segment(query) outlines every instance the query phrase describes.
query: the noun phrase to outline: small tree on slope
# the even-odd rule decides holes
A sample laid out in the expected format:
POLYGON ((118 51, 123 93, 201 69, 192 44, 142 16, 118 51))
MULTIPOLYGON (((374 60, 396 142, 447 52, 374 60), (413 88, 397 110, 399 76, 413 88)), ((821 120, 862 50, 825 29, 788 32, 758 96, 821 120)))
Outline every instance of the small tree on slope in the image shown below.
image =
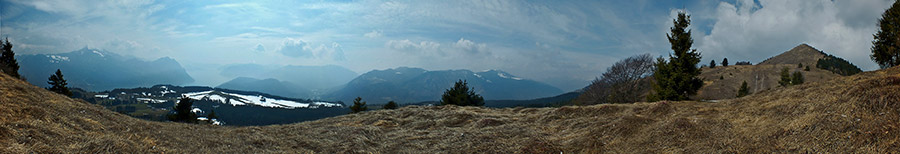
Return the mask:
POLYGON ((47 88, 48 90, 61 94, 71 97, 72 96, 72 92, 65 86, 67 86, 67 82, 66 81, 63 77, 63 75, 59 69, 56 72, 49 77, 48 82, 51 86, 52 87, 47 88))
POLYGON ((215 110, 211 110, 211 111, 207 116, 207 118, 211 120, 214 119, 218 119, 217 115, 215 114, 215 110))
POLYGON ((804 79, 802 73, 798 71, 799 72, 795 72, 792 74, 791 83, 793 85, 799 85, 804 83, 804 79))
POLYGON ((790 70, 786 67, 784 67, 781 72, 780 75, 781 78, 778 83, 782 86, 785 87, 791 85, 791 77, 789 71, 790 70))
POLYGON ((466 81, 460 80, 456 82, 452 88, 446 90, 442 96, 441 105, 449 105, 449 104, 461 106, 484 106, 484 100, 482 96, 475 94, 474 89, 469 89, 466 81))
POLYGON ((724 58, 722 62, 722 66, 725 67, 727 67, 729 65, 728 60, 727 58, 724 58))
POLYGON ((357 113, 368 110, 367 106, 365 101, 362 101, 361 97, 357 97, 353 102, 353 105, 349 108, 351 109, 351 113, 357 113))
POLYGON ((15 58, 15 54, 12 50, 13 45, 9 42, 8 37, 4 42, 0 42, 0 71, 9 75, 16 78, 20 78, 20 75, 18 73, 19 66, 15 58))
POLYGON ((738 92, 737 97, 741 97, 745 96, 749 94, 749 88, 746 81, 743 81, 740 88, 739 88, 738 92))
POLYGON ((878 30, 874 36, 873 45, 871 49, 872 54, 871 59, 877 63, 882 69, 900 65, 900 1, 895 1, 893 5, 882 14, 882 18, 878 22, 878 30))
POLYGON ((190 110, 194 109, 192 107, 193 103, 193 99, 190 98, 185 96, 182 96, 173 109, 175 110, 175 114, 173 115, 169 115, 169 120, 171 121, 189 123, 196 123, 196 121, 197 115, 190 110))
POLYGON ((390 101, 381 108, 386 109, 397 109, 398 105, 397 106, 396 102, 392 101, 390 101))

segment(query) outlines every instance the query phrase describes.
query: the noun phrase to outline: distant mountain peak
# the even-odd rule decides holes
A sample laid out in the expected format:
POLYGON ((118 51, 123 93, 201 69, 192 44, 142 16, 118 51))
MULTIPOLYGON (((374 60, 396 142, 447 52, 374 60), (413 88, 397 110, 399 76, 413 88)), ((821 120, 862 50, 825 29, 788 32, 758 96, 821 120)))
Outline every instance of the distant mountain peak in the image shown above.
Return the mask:
POLYGON ((758 64, 798 64, 815 65, 818 60, 826 56, 827 54, 809 45, 804 43, 797 46, 791 49, 780 54, 770 58, 764 61, 758 64))

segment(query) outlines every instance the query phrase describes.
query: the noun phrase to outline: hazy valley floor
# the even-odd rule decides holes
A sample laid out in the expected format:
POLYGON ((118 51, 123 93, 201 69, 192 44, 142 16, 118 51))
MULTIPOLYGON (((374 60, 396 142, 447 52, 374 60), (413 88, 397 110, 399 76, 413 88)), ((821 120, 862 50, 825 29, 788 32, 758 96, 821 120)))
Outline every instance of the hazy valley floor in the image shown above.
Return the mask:
POLYGON ((651 152, 706 153, 818 152, 835 153, 886 153, 900 151, 900 66, 889 69, 766 91, 736 99, 722 100, 716 103, 691 101, 620 104, 551 108, 508 108, 502 109, 448 106, 432 107, 407 107, 395 110, 378 110, 294 124, 253 127, 228 127, 145 121, 110 111, 99 106, 61 96, 4 75, 0 75, 0 151, 4 153, 198 153, 296 153, 300 152, 337 153, 555 153, 562 151, 568 153, 638 153, 651 152))

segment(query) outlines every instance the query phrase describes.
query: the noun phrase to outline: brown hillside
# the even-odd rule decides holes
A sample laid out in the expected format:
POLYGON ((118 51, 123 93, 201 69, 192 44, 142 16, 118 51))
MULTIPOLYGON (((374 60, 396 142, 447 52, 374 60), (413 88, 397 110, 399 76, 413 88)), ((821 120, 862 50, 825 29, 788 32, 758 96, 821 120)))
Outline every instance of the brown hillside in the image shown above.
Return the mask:
POLYGON ((737 99, 722 100, 717 103, 684 101, 549 108, 518 108, 498 109, 448 106, 434 107, 407 107, 395 110, 372 111, 295 124, 257 127, 220 127, 144 121, 106 110, 101 107, 63 97, 0 74, 0 153, 210 153, 301 153, 305 152, 334 153, 557 153, 659 153, 884 153, 900 151, 900 66, 895 68, 784 88, 777 88, 737 99))
POLYGON ((832 72, 815 67, 819 59, 825 57, 825 53, 814 48, 806 44, 801 44, 783 53, 770 58, 756 65, 734 65, 725 67, 707 68, 703 68, 700 77, 704 82, 704 85, 693 98, 697 100, 714 100, 735 98, 738 90, 742 82, 747 81, 751 93, 759 92, 780 87, 778 82, 781 78, 780 74, 782 69, 788 67, 791 73, 800 71, 804 78, 806 83, 824 81, 841 76, 832 72), (810 71, 803 71, 806 66, 810 67, 810 71), (804 68, 797 67, 802 63, 804 68))
POLYGON ((770 58, 764 61, 759 63, 758 65, 776 64, 799 64, 801 63, 805 66, 815 66, 818 60, 826 56, 825 53, 806 44, 801 44, 783 53, 776 56, 770 58))
POLYGON ((810 71, 804 71, 803 68, 798 68, 796 64, 766 64, 762 65, 737 65, 724 67, 708 68, 704 68, 699 78, 703 79, 704 85, 693 98, 697 100, 714 100, 735 98, 742 82, 747 82, 750 92, 754 93, 781 87, 778 82, 781 78, 780 74, 782 69, 787 67, 791 73, 796 72, 801 72, 805 80, 805 83, 826 81, 841 76, 832 72, 814 67, 810 67, 810 71))

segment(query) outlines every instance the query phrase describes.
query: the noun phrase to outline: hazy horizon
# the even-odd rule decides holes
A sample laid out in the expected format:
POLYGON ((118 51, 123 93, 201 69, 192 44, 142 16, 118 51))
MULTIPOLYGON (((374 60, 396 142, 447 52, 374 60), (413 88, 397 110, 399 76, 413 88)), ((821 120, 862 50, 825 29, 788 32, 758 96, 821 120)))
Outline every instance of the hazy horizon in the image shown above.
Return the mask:
POLYGON ((423 1, 328 1, 306 2, 282 1, 113 1, 81 2, 65 0, 2 0, 0 6, 0 36, 10 38, 18 55, 70 52, 85 47, 95 48, 148 60, 164 57, 176 59, 196 81, 195 85, 215 86, 230 79, 220 76, 218 68, 238 64, 256 64, 268 66, 302 65, 307 66, 334 65, 345 67, 359 74, 370 71, 401 67, 416 67, 431 70, 466 69, 474 71, 497 69, 525 78, 547 83, 567 91, 583 87, 617 60, 642 53, 649 53, 654 56, 666 55, 670 52, 666 34, 677 11, 685 11, 691 14, 694 45, 702 54, 701 65, 727 57, 730 62, 749 61, 754 64, 804 43, 852 62, 864 70, 874 70, 878 66, 869 59, 872 36, 875 32, 877 20, 892 1, 883 0, 835 1, 824 0, 814 1, 740 0, 714 1, 423 1))

